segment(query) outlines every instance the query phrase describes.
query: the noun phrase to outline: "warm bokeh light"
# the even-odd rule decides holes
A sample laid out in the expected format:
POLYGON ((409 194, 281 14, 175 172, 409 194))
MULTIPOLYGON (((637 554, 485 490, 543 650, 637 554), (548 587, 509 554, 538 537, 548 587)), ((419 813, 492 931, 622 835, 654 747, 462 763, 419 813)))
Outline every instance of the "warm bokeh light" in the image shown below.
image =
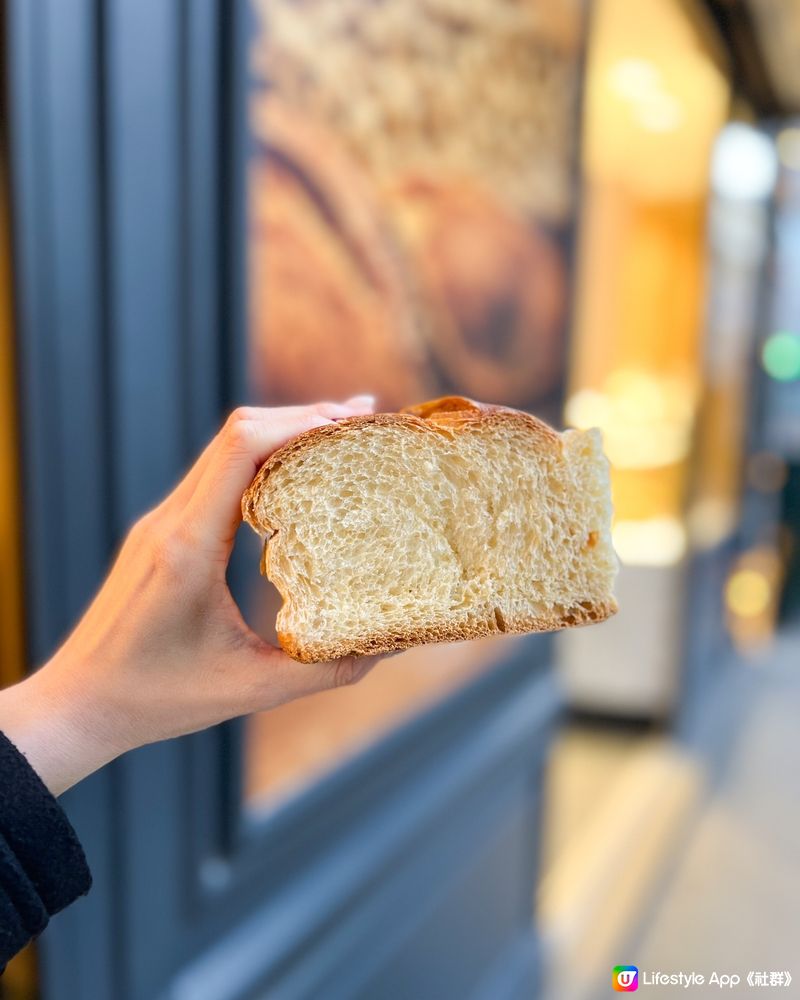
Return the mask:
POLYGON ((588 62, 584 128, 584 190, 569 395, 565 410, 566 423, 579 427, 599 426, 611 465, 613 500, 623 563, 666 567, 680 562, 686 546, 683 509, 703 383, 701 342, 702 330, 704 247, 711 153, 727 112, 729 88, 708 35, 673 0, 643 0, 635 5, 619 0, 602 0, 594 5, 588 62))
POLYGON ((724 594, 728 628, 736 647, 744 654, 756 654, 768 647, 774 635, 784 570, 780 552, 773 545, 759 545, 742 552, 732 567, 725 585, 724 594))
POLYGON ((618 520, 613 527, 613 541, 615 549, 622 563, 626 565, 666 566, 678 563, 686 553, 687 545, 686 530, 679 519, 666 517, 641 520, 618 520))
POLYGON ((663 73, 656 63, 637 58, 623 58, 610 67, 609 76, 610 87, 628 101, 631 115, 645 130, 653 132, 669 132, 681 127, 685 117, 682 105, 666 88, 663 73))
POLYGON ((586 159, 589 172, 607 179, 615 179, 642 196, 655 199, 692 197, 706 188, 708 176, 707 166, 715 131, 723 121, 728 97, 727 84, 721 71, 697 42, 696 29, 679 4, 666 0, 641 0, 633 5, 625 0, 607 0, 595 6, 593 17, 593 46, 590 58, 587 104, 586 159))
POLYGON ((687 520, 693 549, 700 551, 712 549, 722 543, 735 529, 738 510, 738 505, 732 497, 708 495, 698 497, 691 505, 688 511, 687 520))
POLYGON ((605 452, 616 469, 650 469, 666 466, 685 459, 689 449, 696 392, 691 378, 677 375, 660 375, 640 369, 622 369, 613 372, 605 379, 602 389, 585 388, 574 393, 566 403, 565 415, 568 423, 582 429, 597 426, 603 431, 605 452))
POLYGON ((725 596, 728 607, 734 614, 744 617, 752 617, 762 614, 767 608, 771 594, 770 584, 763 572, 752 569, 743 569, 733 574, 726 583, 725 596))

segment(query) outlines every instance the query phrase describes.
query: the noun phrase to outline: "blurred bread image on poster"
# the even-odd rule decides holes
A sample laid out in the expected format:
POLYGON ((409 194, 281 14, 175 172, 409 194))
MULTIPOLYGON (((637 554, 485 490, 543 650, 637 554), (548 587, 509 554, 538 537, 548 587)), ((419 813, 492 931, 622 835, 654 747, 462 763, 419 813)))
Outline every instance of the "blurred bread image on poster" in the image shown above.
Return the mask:
POLYGON ((455 3, 445 0, 363 5, 349 0, 257 0, 258 27, 249 59, 255 81, 250 110, 256 150, 251 162, 250 294, 253 382, 269 401, 290 402, 370 390, 386 410, 438 393, 457 392, 557 415, 553 403, 563 386, 566 303, 569 285, 565 249, 571 223, 579 58, 583 24, 579 4, 565 4, 554 16, 532 1, 455 3))
POLYGON ((419 278, 427 311, 431 353, 447 385, 460 387, 469 395, 504 399, 510 403, 524 406, 551 392, 558 383, 562 358, 559 337, 563 320, 566 284, 560 251, 544 230, 512 212, 501 200, 472 180, 436 179, 403 177, 392 190, 390 204, 419 278))
POLYGON ((251 169, 251 305, 254 323, 252 376, 256 389, 274 401, 289 402, 349 395, 368 389, 391 408, 427 392, 419 321, 408 268, 364 170, 324 126, 307 121, 273 96, 257 105, 255 117, 260 153, 251 169))

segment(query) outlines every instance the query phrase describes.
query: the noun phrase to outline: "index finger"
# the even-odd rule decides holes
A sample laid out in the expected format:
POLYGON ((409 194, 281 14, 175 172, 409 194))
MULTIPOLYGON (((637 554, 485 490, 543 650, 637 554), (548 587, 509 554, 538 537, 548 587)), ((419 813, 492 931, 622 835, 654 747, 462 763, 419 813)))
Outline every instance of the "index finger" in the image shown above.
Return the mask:
POLYGON ((184 519, 193 536, 208 546, 218 546, 221 555, 228 556, 241 518, 241 497, 263 463, 273 452, 304 431, 331 423, 340 418, 372 412, 372 399, 363 396, 360 402, 356 399, 343 403, 322 403, 311 406, 263 409, 246 406, 235 411, 207 450, 204 464, 184 511, 184 519))
MULTIPOLYGON (((176 486, 160 506, 181 512, 192 496, 215 450, 220 447, 222 435, 220 431, 216 436, 209 441, 200 455, 188 469, 176 486)), ((349 398, 342 403, 315 403, 313 407, 326 416, 341 417, 371 412, 374 402, 374 396, 363 395, 349 398)), ((229 420, 234 420, 234 414, 243 419, 268 419, 270 415, 285 414, 289 416, 301 415, 312 407, 299 405, 290 407, 274 408, 241 407, 234 411, 229 420)))

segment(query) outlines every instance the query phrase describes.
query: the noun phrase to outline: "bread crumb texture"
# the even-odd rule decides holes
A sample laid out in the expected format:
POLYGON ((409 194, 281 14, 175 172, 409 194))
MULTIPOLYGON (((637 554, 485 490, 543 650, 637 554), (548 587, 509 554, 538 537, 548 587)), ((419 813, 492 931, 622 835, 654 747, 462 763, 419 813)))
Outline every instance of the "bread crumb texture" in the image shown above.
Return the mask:
POLYGON ((557 432, 529 415, 456 398, 412 408, 406 413, 354 418, 303 434, 270 458, 242 500, 245 519, 267 537, 263 567, 285 600, 277 621, 280 644, 294 657, 308 662, 392 650, 431 641, 450 641, 494 634, 549 630, 603 620, 617 609, 611 591, 617 567, 610 536, 611 506, 608 468, 598 430, 557 432))

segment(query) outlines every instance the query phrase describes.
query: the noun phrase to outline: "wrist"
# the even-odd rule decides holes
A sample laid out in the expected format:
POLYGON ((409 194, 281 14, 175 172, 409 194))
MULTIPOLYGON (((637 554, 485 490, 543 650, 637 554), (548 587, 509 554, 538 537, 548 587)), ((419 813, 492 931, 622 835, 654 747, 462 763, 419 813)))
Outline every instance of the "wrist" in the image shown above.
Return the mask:
POLYGON ((61 663, 54 659, 19 684, 0 692, 0 729, 25 757, 52 793, 57 796, 120 754, 124 749, 113 736, 113 726, 94 694, 66 676, 61 663))

